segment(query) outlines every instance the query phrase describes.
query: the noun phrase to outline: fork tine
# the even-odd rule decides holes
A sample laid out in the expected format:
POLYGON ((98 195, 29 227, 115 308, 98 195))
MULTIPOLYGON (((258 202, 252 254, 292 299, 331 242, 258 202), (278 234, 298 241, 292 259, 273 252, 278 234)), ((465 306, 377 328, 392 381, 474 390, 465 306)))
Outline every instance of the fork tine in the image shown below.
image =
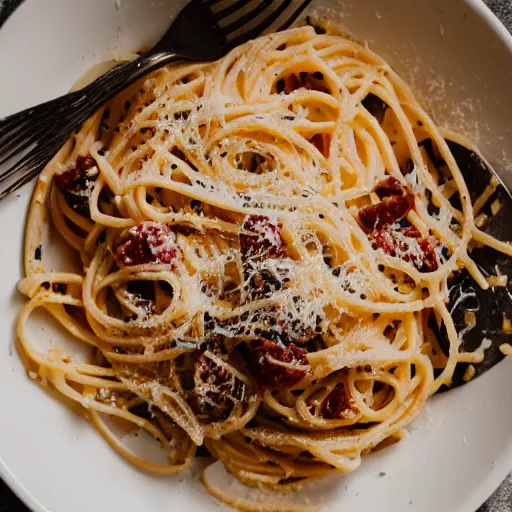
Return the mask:
POLYGON ((233 32, 242 26, 248 23, 255 18, 265 10, 272 4, 274 0, 260 0, 257 6, 249 12, 243 15, 228 25, 221 28, 224 33, 228 34, 233 32))
MULTIPOLYGON (((27 137, 26 132, 16 134, 18 135, 12 137, 12 140, 9 140, 8 144, 2 147, 2 152, 0 155, 0 166, 12 158, 14 154, 22 152, 25 149, 42 138, 47 130, 46 126, 39 127, 30 126, 31 133, 27 137)), ((21 125, 26 128, 30 123, 25 123, 21 125)))
MULTIPOLYGON (((232 14, 243 7, 251 2, 253 0, 236 0, 233 4, 228 6, 216 13, 213 13, 213 17, 217 22, 232 14)), ((214 3, 212 6, 213 7, 214 3)))
POLYGON ((304 0, 303 2, 290 17, 290 18, 277 29, 277 31, 282 31, 288 29, 296 20, 300 15, 307 7, 311 2, 313 0, 304 0))
MULTIPOLYGON (((267 29, 279 18, 290 4, 292 0, 283 0, 277 8, 257 25, 232 40, 228 40, 230 45, 234 47, 239 45, 262 34, 267 29)), ((239 23, 235 28, 233 23, 230 27, 231 33, 242 27, 239 23)), ((225 37, 228 39, 229 33, 224 33, 225 37)))

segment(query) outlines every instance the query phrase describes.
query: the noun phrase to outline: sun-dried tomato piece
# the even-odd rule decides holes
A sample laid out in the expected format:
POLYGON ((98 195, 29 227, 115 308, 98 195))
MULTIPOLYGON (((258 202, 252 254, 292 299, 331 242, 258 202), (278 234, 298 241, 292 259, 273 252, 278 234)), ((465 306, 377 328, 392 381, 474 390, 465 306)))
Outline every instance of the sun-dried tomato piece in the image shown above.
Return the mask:
POLYGON ((240 244, 243 258, 249 259, 258 260, 263 260, 271 258, 286 258, 286 251, 281 238, 281 229, 277 222, 270 220, 268 217, 260 215, 250 215, 245 218, 242 229, 252 234, 240 234, 240 244))
POLYGON ((399 182, 394 176, 389 176, 381 181, 376 185, 374 192, 378 195, 380 199, 391 196, 406 196, 408 192, 405 186, 399 182))
POLYGON ((306 376, 309 370, 309 365, 306 351, 292 343, 287 346, 282 345, 266 339, 262 338, 250 346, 252 368, 261 385, 266 388, 277 388, 293 386, 306 376))
POLYGON ((198 414, 210 421, 220 421, 228 418, 233 408, 236 404, 244 401, 246 393, 246 385, 225 367, 203 353, 199 358, 194 367, 194 389, 191 396, 191 400, 192 406, 198 414))
POLYGON ((326 419, 341 419, 345 414, 345 412, 351 408, 350 399, 346 391, 343 383, 339 383, 327 397, 322 404, 320 412, 321 416, 326 419))
POLYGON ((381 227, 388 224, 392 224, 404 217, 413 206, 413 197, 410 193, 404 196, 394 196, 384 197, 380 203, 361 208, 359 211, 359 218, 362 224, 367 228, 372 229, 381 227))
POLYGON ((94 183, 97 179, 99 175, 96 162, 91 156, 83 157, 79 156, 77 160, 75 166, 60 174, 55 175, 54 180, 57 187, 64 197, 69 207, 84 217, 90 217, 90 212, 89 203, 91 194, 94 187, 94 183))
POLYGON ((179 248, 176 243, 176 235, 168 225, 150 221, 146 221, 130 229, 127 235, 120 241, 115 250, 115 256, 117 263, 121 266, 130 266, 144 264, 169 264, 179 255, 179 248))

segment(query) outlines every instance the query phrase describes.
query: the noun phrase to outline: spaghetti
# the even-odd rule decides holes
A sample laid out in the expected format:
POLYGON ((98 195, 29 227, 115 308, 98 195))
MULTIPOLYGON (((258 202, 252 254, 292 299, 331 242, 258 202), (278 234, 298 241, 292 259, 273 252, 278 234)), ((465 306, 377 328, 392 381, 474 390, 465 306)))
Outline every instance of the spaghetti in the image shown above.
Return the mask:
MULTIPOLYGON (((477 228, 469 193, 445 138, 467 145, 465 141, 437 127, 415 100, 409 89, 379 56, 352 41, 305 27, 265 36, 236 48, 218 62, 170 67, 155 72, 100 110, 70 139, 39 177, 26 226, 25 275, 18 288, 29 298, 19 315, 18 334, 30 370, 83 407, 89 419, 118 453, 142 469, 162 473, 182 472, 189 467, 197 446, 202 445, 245 485, 283 489, 300 486, 304 479, 357 468, 364 454, 400 438, 401 430, 417 417, 428 397, 450 381, 457 363, 481 362, 486 344, 473 353, 464 353, 447 306, 449 277, 463 266, 483 289, 490 286, 468 254, 473 244, 484 244, 512 256, 511 245, 495 240, 477 228), (27 318, 38 308, 45 309, 74 337, 92 349, 95 357, 83 364, 56 349, 48 351, 27 333, 27 318), (156 464, 137 457, 124 446, 107 421, 114 417, 146 430, 168 448, 169 464, 156 464), (51 271, 45 258, 50 232, 55 228, 79 255, 83 273, 51 271), (428 324, 431 317, 445 326, 450 346, 446 354, 428 324)), ((206 486, 224 501, 236 503, 205 479, 206 486)))

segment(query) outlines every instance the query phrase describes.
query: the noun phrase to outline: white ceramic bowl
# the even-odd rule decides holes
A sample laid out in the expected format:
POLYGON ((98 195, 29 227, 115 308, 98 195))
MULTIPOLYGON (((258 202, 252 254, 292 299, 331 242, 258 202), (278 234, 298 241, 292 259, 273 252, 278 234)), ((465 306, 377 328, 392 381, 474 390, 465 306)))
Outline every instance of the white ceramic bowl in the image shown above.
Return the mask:
MULTIPOLYGON (((0 203, 0 238, 3 246, 0 255, 0 475, 34 511, 73 512, 198 510, 217 510, 219 504, 204 491, 195 474, 163 478, 141 473, 122 461, 87 422, 79 418, 29 380, 13 346, 13 323, 21 301, 14 288, 21 274, 20 256, 26 211, 32 186, 0 203)), ((512 134, 509 125, 512 114, 512 38, 480 0, 318 0, 313 9, 335 19, 385 57, 410 83, 439 121, 476 139, 483 153, 502 174, 507 184, 512 186, 512 169, 505 164, 512 161, 512 134)), ((510 395, 512 360, 506 360, 482 377, 457 390, 433 399, 402 443, 366 458, 358 471, 340 481, 338 491, 328 510, 416 512, 474 512, 512 468, 512 402, 510 395)), ((181 5, 169 0, 27 0, 0 31, 0 115, 7 114, 66 92, 77 78, 97 62, 155 41, 181 5)))

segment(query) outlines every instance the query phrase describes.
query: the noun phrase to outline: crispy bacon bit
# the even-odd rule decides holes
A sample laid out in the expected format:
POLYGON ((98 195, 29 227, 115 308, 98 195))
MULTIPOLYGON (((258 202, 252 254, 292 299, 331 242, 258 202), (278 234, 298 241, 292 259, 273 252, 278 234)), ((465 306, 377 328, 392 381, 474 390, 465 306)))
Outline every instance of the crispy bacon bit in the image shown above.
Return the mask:
POLYGON ((287 254, 280 235, 281 229, 277 222, 270 220, 268 217, 260 215, 250 215, 245 218, 242 229, 254 234, 240 234, 240 241, 243 258, 257 260, 264 260, 270 258, 285 258, 287 254))
POLYGON ((345 412, 351 408, 350 400, 347 394, 343 383, 339 383, 323 402, 320 411, 322 417, 326 419, 341 419, 345 414, 345 412))
POLYGON ((421 234, 415 226, 406 226, 395 230, 391 230, 387 228, 375 229, 369 234, 369 238, 372 243, 372 247, 376 250, 380 248, 387 254, 394 257, 398 256, 403 260, 407 262, 411 262, 419 271, 430 272, 437 270, 438 266, 435 251, 435 243, 429 239, 421 239, 421 234), (404 240, 404 237, 412 239, 410 241, 404 240))
POLYGON ((402 185, 396 178, 389 176, 376 185, 375 191, 382 202, 359 209, 359 218, 364 227, 369 229, 380 228, 386 225, 395 223, 406 215, 408 211, 414 207, 414 197, 405 186, 402 185))
POLYGON ((424 254, 422 264, 419 270, 426 272, 433 272, 437 270, 438 266, 435 251, 435 245, 428 239, 424 239, 420 241, 420 247, 424 254))
POLYGON ((386 197, 379 203, 362 208, 359 212, 359 218, 364 227, 372 229, 395 223, 406 215, 413 205, 413 197, 410 193, 405 196, 394 196, 386 197))
POLYGON ((115 249, 115 257, 119 266, 130 266, 144 264, 169 264, 179 255, 179 248, 176 243, 176 235, 169 226, 155 222, 147 221, 130 229, 126 237, 124 237, 115 249))
MULTIPOLYGON (((381 229, 372 231, 369 236, 373 249, 383 249, 385 253, 391 256, 396 256, 397 249, 403 252, 407 251, 409 248, 407 244, 400 240, 395 236, 393 236, 394 232, 386 229, 381 229)), ((421 236, 420 232, 413 226, 408 226, 410 227, 401 228, 396 231, 396 234, 412 238, 420 238, 421 236)), ((409 256, 404 256, 404 261, 410 261, 409 256)))
POLYGON ((375 191, 381 200, 386 197, 395 196, 406 196, 408 192, 405 186, 392 176, 389 176, 378 183, 375 188, 375 191))
POLYGON ((421 239, 421 234, 416 227, 408 224, 407 220, 403 219, 414 206, 414 197, 404 185, 395 178, 390 176, 376 184, 375 191, 382 202, 359 209, 359 218, 361 223, 366 231, 374 249, 381 249, 387 254, 394 257, 399 257, 407 262, 411 262, 419 271, 430 272, 435 271, 438 267, 435 250, 436 243, 430 239, 421 239), (401 227, 391 225, 401 220, 401 227))
POLYGON ((204 354, 199 357, 195 365, 194 372, 194 389, 191 396, 192 406, 200 415, 211 421, 220 421, 228 418, 233 408, 236 404, 245 401, 246 385, 232 373, 208 356, 204 354))
POLYGON ((79 214, 85 217, 89 217, 90 213, 89 202, 91 193, 95 182, 99 175, 96 162, 91 156, 86 157, 78 157, 75 167, 71 168, 61 174, 55 175, 55 184, 64 197, 68 205, 79 214))
POLYGON ((250 346, 252 367, 261 385, 266 388, 277 388, 293 386, 299 382, 309 372, 309 366, 305 350, 291 343, 287 347, 269 340, 262 338, 255 344, 250 346))

